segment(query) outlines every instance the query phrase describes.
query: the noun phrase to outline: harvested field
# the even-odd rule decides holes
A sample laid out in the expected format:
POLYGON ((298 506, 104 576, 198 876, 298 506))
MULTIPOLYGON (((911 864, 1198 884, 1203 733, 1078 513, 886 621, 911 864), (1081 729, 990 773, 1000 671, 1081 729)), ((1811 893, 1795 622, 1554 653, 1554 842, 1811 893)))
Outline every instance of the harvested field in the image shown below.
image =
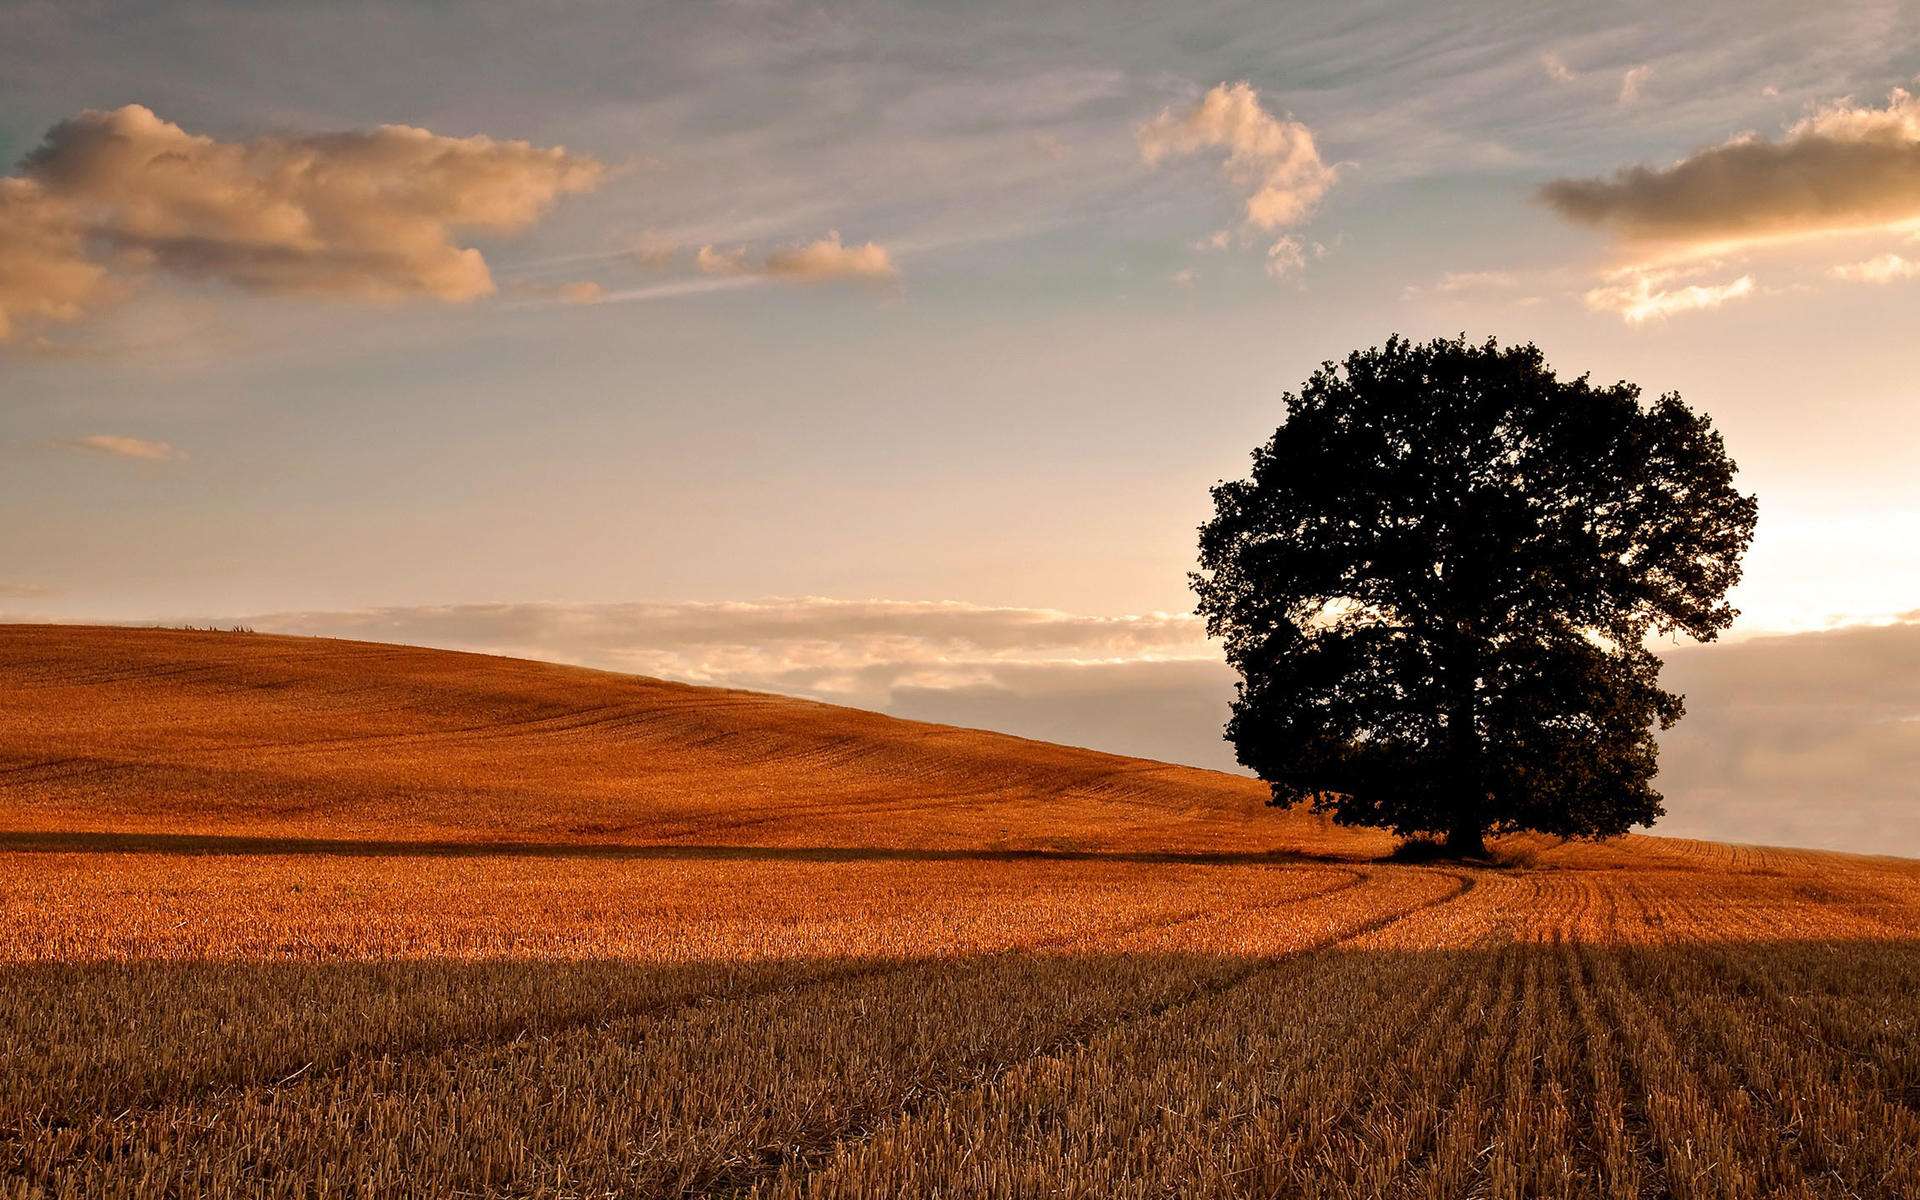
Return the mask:
POLYGON ((1264 808, 1258 784, 1221 775, 792 701, 472 655, 237 634, 6 627, 0 640, 0 1196, 798 1196, 1898 1197, 1920 1190, 1920 863, 1639 837, 1601 846, 1512 838, 1492 869, 1386 864, 1384 839, 1264 808))

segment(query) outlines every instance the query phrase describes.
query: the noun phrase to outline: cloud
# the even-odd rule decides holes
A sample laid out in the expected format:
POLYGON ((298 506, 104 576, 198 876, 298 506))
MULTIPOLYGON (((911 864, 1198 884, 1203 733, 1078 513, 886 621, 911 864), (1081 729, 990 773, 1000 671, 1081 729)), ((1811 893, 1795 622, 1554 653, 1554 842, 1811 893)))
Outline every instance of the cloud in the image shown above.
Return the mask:
POLYGON ((55 594, 54 589, 39 584, 0 582, 0 599, 29 599, 49 597, 55 594))
POLYGON ((104 290, 108 270, 87 257, 86 232, 76 215, 29 179, 0 178, 0 341, 10 340, 21 319, 55 322, 76 321, 104 290))
POLYGON ((776 251, 769 255, 764 264, 764 272, 775 277, 806 281, 841 279, 884 280, 894 278, 897 273, 886 249, 871 241, 857 246, 843 245, 839 231, 830 231, 826 236, 805 245, 776 251))
POLYGON ((1588 290, 1582 298, 1591 310, 1618 314, 1632 325, 1685 312, 1711 309, 1754 294, 1755 284, 1752 275, 1743 275, 1726 283, 1665 286, 1671 273, 1631 268, 1615 274, 1616 281, 1588 290))
POLYGON ((991 682, 948 687, 900 686, 893 689, 887 711, 911 719, 1012 733, 1019 736, 1219 770, 1244 773, 1223 734, 1235 678, 1226 664, 1215 661, 1141 661, 1064 666, 1008 666, 997 669, 991 682))
POLYGON ((1745 134, 1661 168, 1630 167, 1607 178, 1556 179, 1539 190, 1543 201, 1568 220, 1606 230, 1632 245, 1690 254, 1712 253, 1740 246, 1841 232, 1898 229, 1920 223, 1920 98, 1895 88, 1884 108, 1831 105, 1790 126, 1778 141, 1745 134))
POLYGON ((1424 293, 1450 295, 1511 290, 1520 286, 1521 278, 1511 271, 1489 270, 1488 271, 1444 272, 1434 283, 1427 285, 1408 284, 1403 290, 1403 298, 1412 299, 1424 293))
POLYGON ((399 124, 338 133, 265 136, 232 143, 192 134, 137 104, 109 111, 90 110, 56 124, 13 176, 0 181, 0 337, 20 319, 74 320, 99 300, 109 282, 131 280, 153 270, 273 294, 303 294, 386 301, 418 297, 461 303, 491 294, 496 288, 479 250, 458 244, 464 232, 507 234, 527 229, 563 195, 592 189, 605 175, 602 163, 564 150, 481 136, 454 138, 399 124))
POLYGON ((728 250, 709 245, 703 245, 696 251, 695 264, 700 271, 711 274, 747 274, 751 269, 747 262, 744 247, 728 250))
POLYGON ((534 657, 687 681, 771 691, 1123 753, 1222 769, 1238 769, 1221 733, 1232 692, 1232 675, 1205 638, 1202 621, 1184 613, 1102 617, 1039 609, 982 606, 956 602, 865 601, 795 598, 736 603, 526 604, 462 605, 194 618, 193 624, 244 624, 261 630, 425 645, 534 657))
POLYGON ((605 304, 659 301, 753 286, 760 281, 755 277, 739 275, 729 275, 711 278, 685 278, 634 288, 604 292, 597 302, 605 304))
POLYGON ((67 447, 116 457, 155 461, 177 460, 186 458, 185 454, 168 442, 116 435, 94 434, 60 443, 67 447))
POLYGON ((825 236, 808 243, 775 250, 759 261, 750 260, 745 248, 723 249, 703 244, 696 253, 695 264, 700 271, 711 274, 755 275, 798 282, 815 282, 835 280, 885 281, 896 278, 898 273, 886 248, 872 241, 859 245, 844 245, 839 231, 829 231, 825 236))
POLYGON ((1549 51, 1540 56, 1540 66, 1552 80, 1562 83, 1571 82, 1577 78, 1576 74, 1557 53, 1549 51))
POLYGON ((524 295, 570 305, 589 305, 603 302, 609 296, 606 287, 590 279, 550 284, 526 283, 515 286, 514 291, 524 295))
POLYGON ((1892 624, 1754 638, 1679 649, 1668 654, 1664 683, 1687 694, 1688 716, 1664 737, 1661 780, 1671 814, 1661 831, 1738 840, 1920 856, 1920 611, 1892 624))
POLYGON ((1628 69, 1623 74, 1616 102, 1621 106, 1630 106, 1639 100, 1643 85, 1652 72, 1651 65, 1641 64, 1628 69))
POLYGON ((1306 260, 1304 245, 1299 238, 1282 235, 1268 248, 1265 269, 1268 275, 1276 279, 1283 278, 1304 268, 1306 260))
POLYGON ((989 607, 955 602, 867 601, 797 598, 750 602, 573 604, 559 603, 487 604, 268 614, 226 619, 278 631, 512 653, 692 681, 793 692, 883 708, 895 687, 990 683, 1008 666, 1072 665, 1093 662, 1211 658, 1200 620, 1180 613, 1097 618, 1044 609, 989 607))
POLYGON ((648 269, 659 269, 670 265, 679 254, 679 248, 672 240, 651 231, 646 231, 626 238, 621 254, 634 264, 648 269))
MULTIPOLYGON (((1337 180, 1337 168, 1322 161, 1313 133, 1304 123, 1272 115, 1263 108, 1257 90, 1245 82, 1215 85, 1192 106, 1178 110, 1170 107, 1137 128, 1136 139, 1143 161, 1153 167, 1169 159, 1222 148, 1227 152, 1223 167, 1227 177, 1246 192, 1245 217, 1248 226, 1268 232, 1305 222, 1337 180)), ((1304 262, 1287 261, 1299 257, 1299 242, 1283 235, 1269 250, 1268 273, 1281 275, 1304 262)), ((1227 243, 1224 230, 1203 241, 1206 248, 1221 248, 1227 243)))
POLYGON ((1446 272, 1434 286, 1434 290, 1445 293, 1455 293, 1464 291, 1488 289, 1509 289, 1517 286, 1519 281, 1516 275, 1507 271, 1480 271, 1476 272, 1446 272))
POLYGON ((1884 284, 1907 279, 1920 278, 1920 261, 1911 260, 1894 253, 1889 253, 1857 263, 1839 265, 1829 269, 1829 276, 1845 281, 1884 284))

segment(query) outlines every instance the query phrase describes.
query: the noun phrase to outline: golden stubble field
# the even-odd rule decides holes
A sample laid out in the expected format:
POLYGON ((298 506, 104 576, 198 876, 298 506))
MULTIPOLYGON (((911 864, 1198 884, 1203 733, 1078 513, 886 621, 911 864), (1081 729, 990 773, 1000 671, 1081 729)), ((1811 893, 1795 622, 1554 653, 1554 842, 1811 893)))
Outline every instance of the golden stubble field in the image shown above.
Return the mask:
POLYGON ((238 634, 0 626, 0 1196, 1901 1197, 1920 1193, 1920 863, 1645 838, 1598 846, 1513 838, 1491 869, 1388 865, 1384 839, 1265 809, 1258 784, 1221 775, 779 699, 482 656, 238 634))

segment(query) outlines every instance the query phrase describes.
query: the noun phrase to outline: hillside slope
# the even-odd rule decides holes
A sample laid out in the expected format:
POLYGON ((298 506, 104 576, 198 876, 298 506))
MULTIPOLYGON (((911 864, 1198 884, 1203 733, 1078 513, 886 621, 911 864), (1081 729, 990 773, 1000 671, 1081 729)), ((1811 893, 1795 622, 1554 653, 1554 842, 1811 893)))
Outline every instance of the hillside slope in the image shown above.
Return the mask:
POLYGON ((0 828, 16 832, 76 830, 352 839, 1115 849, 1378 853, 1385 840, 1264 807, 1264 787, 1245 778, 785 698, 490 656, 345 641, 200 631, 4 625, 0 642, 0 828))

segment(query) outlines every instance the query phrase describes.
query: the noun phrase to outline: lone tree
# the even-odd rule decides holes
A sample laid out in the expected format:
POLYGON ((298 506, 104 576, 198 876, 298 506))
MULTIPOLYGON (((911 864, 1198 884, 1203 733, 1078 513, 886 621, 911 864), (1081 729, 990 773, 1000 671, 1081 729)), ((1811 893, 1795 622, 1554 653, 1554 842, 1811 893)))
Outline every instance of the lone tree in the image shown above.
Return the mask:
POLYGON ((1636 385, 1558 380, 1535 346, 1470 345, 1464 337, 1414 344, 1399 338, 1321 367, 1285 405, 1285 422, 1253 456, 1252 477, 1214 486, 1215 517, 1201 527, 1197 609, 1242 678, 1226 731, 1240 761, 1271 785, 1273 805, 1311 802, 1343 824, 1383 826, 1402 836, 1443 834, 1449 854, 1483 856, 1485 833, 1528 829, 1563 836, 1613 836, 1661 815, 1653 727, 1670 728, 1683 713, 1682 698, 1658 687, 1659 661, 1644 645, 1650 633, 1679 631, 1708 642, 1737 615, 1726 600, 1755 527, 1756 500, 1734 489, 1735 468, 1711 422, 1671 393, 1645 404, 1636 385))

